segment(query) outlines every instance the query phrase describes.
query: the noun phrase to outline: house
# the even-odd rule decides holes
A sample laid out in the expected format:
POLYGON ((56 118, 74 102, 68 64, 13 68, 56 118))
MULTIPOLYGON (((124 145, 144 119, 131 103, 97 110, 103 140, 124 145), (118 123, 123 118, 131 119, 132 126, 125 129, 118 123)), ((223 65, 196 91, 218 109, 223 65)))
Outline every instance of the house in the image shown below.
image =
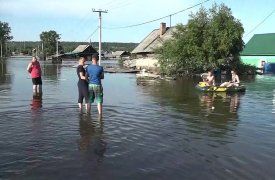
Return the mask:
POLYGON ((78 55, 76 56, 91 56, 96 53, 99 53, 90 45, 79 45, 76 49, 71 52, 78 55))
POLYGON ((140 43, 131 53, 135 55, 136 55, 137 58, 146 57, 150 57, 154 56, 154 49, 160 47, 163 43, 165 41, 171 38, 173 33, 176 29, 175 27, 166 27, 166 23, 162 23, 161 22, 160 27, 161 28, 153 30, 148 36, 143 39, 140 43))
POLYGON ((125 58, 130 56, 130 52, 126 51, 114 51, 116 52, 112 52, 113 59, 114 58, 123 58, 124 57, 125 58))
POLYGON ((259 68, 263 68, 264 64, 267 63, 275 63, 275 33, 270 33, 266 34, 255 34, 248 42, 245 46, 244 50, 240 53, 242 62, 251 65, 253 65, 259 68))
POLYGON ((76 49, 71 52, 67 53, 66 53, 61 57, 64 58, 74 58, 83 56, 84 57, 88 57, 88 58, 92 56, 93 54, 98 53, 91 45, 79 45, 76 49))

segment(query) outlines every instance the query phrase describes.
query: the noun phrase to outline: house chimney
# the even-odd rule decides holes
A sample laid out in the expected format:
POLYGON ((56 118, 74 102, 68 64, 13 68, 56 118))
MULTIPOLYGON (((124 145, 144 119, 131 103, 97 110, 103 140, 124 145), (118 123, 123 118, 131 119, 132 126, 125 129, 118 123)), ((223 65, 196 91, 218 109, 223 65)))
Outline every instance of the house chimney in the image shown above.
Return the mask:
POLYGON ((161 37, 164 33, 165 35, 166 29, 166 23, 160 23, 160 35, 161 37))

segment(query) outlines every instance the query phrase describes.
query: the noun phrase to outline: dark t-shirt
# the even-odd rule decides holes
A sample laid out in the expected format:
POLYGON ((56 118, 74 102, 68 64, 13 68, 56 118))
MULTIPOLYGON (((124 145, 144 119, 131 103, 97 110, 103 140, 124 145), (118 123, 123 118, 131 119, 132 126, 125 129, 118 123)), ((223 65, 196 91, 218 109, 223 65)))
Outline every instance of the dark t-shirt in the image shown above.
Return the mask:
POLYGON ((85 74, 86 72, 83 66, 81 65, 80 64, 77 68, 77 74, 79 79, 78 84, 81 85, 88 85, 88 82, 85 80, 81 79, 80 74, 81 71, 85 77, 85 74))

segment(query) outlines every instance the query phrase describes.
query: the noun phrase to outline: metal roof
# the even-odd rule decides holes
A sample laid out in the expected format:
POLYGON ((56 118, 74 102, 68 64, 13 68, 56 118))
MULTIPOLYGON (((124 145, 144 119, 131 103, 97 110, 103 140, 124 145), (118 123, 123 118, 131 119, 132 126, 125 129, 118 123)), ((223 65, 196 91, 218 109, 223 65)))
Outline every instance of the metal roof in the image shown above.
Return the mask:
POLYGON ((275 55, 275 33, 270 33, 266 34, 255 34, 248 42, 245 46, 244 50, 241 53, 242 56, 257 56, 262 55, 271 56, 275 55))

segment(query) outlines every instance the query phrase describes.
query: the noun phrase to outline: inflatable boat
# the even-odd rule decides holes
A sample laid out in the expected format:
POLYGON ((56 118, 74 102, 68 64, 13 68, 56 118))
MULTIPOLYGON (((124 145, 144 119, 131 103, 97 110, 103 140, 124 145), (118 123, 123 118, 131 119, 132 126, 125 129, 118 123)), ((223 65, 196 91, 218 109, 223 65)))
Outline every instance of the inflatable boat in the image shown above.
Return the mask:
POLYGON ((207 86, 205 82, 199 82, 198 86, 197 84, 196 87, 197 89, 204 92, 245 92, 246 89, 245 86, 236 86, 228 87, 212 86, 207 86))

